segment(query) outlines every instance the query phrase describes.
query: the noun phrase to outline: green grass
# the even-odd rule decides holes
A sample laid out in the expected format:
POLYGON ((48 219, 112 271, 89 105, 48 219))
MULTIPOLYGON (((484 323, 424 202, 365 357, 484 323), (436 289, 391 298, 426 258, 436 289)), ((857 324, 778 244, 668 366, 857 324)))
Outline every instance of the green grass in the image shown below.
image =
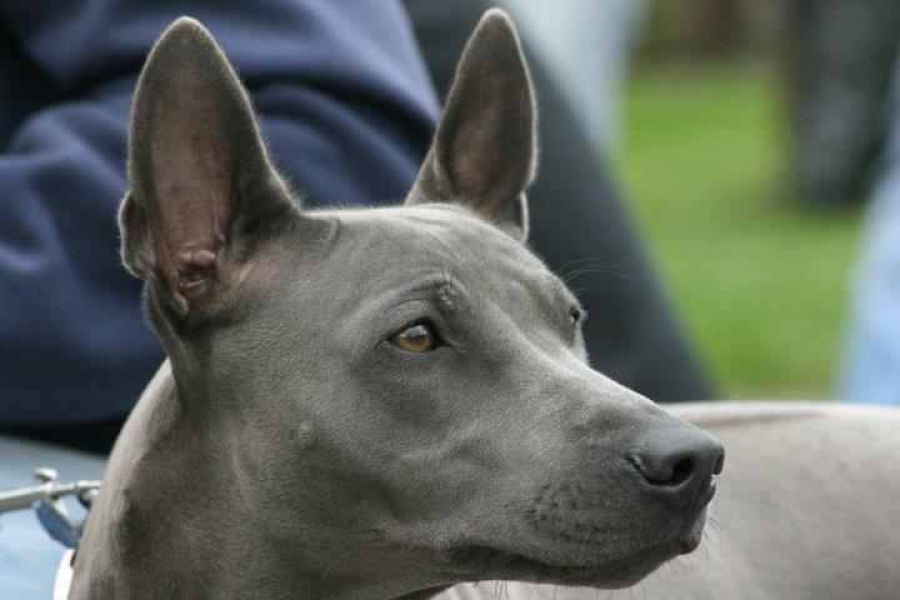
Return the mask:
POLYGON ((834 383, 847 305, 849 280, 857 249, 859 216, 845 211, 822 214, 801 209, 780 193, 786 164, 777 88, 772 78, 759 68, 719 68, 643 72, 634 78, 627 90, 623 147, 617 161, 633 204, 632 208, 675 303, 695 344, 727 395, 738 397, 827 397, 834 383))

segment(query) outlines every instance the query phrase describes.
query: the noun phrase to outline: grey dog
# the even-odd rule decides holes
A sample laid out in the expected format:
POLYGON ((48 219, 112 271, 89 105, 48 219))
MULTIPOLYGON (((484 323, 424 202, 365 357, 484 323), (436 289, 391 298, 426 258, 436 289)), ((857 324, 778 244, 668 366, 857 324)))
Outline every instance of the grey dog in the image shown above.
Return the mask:
MULTIPOLYGON (((272 167, 244 89, 211 36, 195 21, 181 18, 164 33, 147 60, 135 97, 129 153, 130 189, 121 209, 122 253, 126 268, 145 281, 144 307, 169 356, 136 406, 117 443, 75 561, 71 599, 194 598, 390 598, 430 594, 457 583, 499 579, 612 588, 633 585, 667 561, 698 547, 725 453, 716 438, 587 367, 580 330, 583 313, 572 293, 526 248, 528 215, 525 193, 536 169, 536 110, 529 77, 512 24, 504 14, 492 10, 481 20, 464 52, 435 139, 404 207, 306 212, 272 167)), ((447 593, 480 594, 478 588, 456 588, 447 593)))
POLYGON ((492 11, 482 20, 465 52, 434 142, 404 208, 304 212, 271 166, 245 93, 224 56, 200 24, 183 18, 171 26, 153 49, 141 76, 134 101, 129 164, 130 190, 120 211, 124 264, 145 282, 145 307, 169 357, 141 399, 113 452, 105 483, 77 557, 72 598, 393 597, 467 580, 505 578, 620 586, 634 582, 666 560, 697 545, 724 451, 715 439, 587 367, 579 330, 583 314, 575 298, 523 244, 527 231, 526 189, 535 174, 535 109, 528 72, 512 25, 504 14, 492 11))

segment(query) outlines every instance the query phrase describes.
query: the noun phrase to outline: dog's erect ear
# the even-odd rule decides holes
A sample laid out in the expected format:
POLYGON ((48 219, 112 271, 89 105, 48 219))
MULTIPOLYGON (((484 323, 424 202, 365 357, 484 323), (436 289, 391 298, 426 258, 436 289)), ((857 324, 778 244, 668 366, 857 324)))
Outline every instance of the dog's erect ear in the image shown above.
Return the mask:
POLYGON ((527 206, 524 192, 534 178, 537 159, 536 108, 531 80, 514 26, 505 12, 493 8, 483 16, 463 51, 434 140, 414 186, 407 199, 407 204, 439 201, 461 203, 521 239, 527 236, 527 206))
POLYGON ((294 209, 284 185, 269 162, 247 95, 224 55, 206 29, 193 19, 180 18, 165 31, 151 52, 138 82, 133 108, 129 153, 129 190, 120 212, 123 263, 137 277, 152 280, 164 290, 177 312, 183 316, 196 305, 203 305, 213 293, 236 274, 236 269, 252 249, 255 240, 294 209))

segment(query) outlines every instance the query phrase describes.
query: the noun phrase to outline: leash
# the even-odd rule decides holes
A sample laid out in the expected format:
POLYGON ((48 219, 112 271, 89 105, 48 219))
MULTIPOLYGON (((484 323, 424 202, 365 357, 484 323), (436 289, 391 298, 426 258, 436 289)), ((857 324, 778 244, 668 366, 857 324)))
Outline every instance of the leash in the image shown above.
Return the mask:
POLYGON ((53 600, 65 600, 71 583, 74 555, 83 532, 85 519, 77 522, 72 519, 61 500, 65 497, 75 496, 85 510, 89 510, 99 491, 101 481, 85 480, 68 483, 59 483, 56 470, 48 468, 41 468, 34 471, 35 478, 41 483, 0 493, 0 515, 9 512, 25 510, 34 510, 42 527, 51 538, 67 548, 59 564, 54 582, 53 600))

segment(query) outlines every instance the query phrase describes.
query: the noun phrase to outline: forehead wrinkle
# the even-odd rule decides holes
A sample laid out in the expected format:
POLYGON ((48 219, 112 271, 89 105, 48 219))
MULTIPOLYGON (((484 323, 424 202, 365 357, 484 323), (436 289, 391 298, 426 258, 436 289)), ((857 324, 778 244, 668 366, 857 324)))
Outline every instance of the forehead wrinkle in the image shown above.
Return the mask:
POLYGON ((423 271, 422 273, 411 277, 413 282, 408 285, 396 287, 391 286, 374 296, 363 296, 363 302, 383 307, 393 304, 397 304, 404 299, 408 299, 418 294, 427 293, 429 298, 436 302, 444 312, 453 312, 456 308, 453 302, 453 298, 458 292, 464 292, 465 288, 445 272, 439 271, 423 271))
MULTIPOLYGON (((504 297, 510 294, 524 294, 530 299, 529 303, 545 316, 550 317, 559 313, 562 306, 566 309, 577 301, 562 281, 546 267, 544 263, 524 247, 511 252, 503 252, 497 261, 491 265, 492 276, 490 280, 492 295, 498 298, 504 298, 504 304, 509 307, 521 305, 513 300, 504 297), (517 285, 510 285, 513 281, 517 285)), ((485 259, 476 257, 476 264, 483 264, 485 259)))
MULTIPOLYGON (((488 287, 490 295, 500 300, 514 289, 525 290, 543 313, 550 315, 558 311, 561 305, 567 306, 578 302, 562 281, 522 244, 477 218, 458 211, 448 211, 438 216, 427 215, 412 215, 410 220, 426 226, 420 228, 423 234, 428 235, 442 250, 440 254, 444 260, 470 278, 488 287), (508 284, 512 281, 519 285, 512 287, 508 284)), ((505 299, 502 304, 509 306, 514 304, 505 299)))
POLYGON ((414 272, 432 271, 444 273, 448 279, 461 283, 468 292, 474 292, 478 287, 508 310, 517 304, 508 297, 513 289, 524 290, 541 312, 547 314, 557 312, 559 304, 571 304, 571 294, 567 292, 565 285, 534 255, 523 245, 480 218, 461 210, 449 210, 427 205, 415 208, 395 207, 359 211, 360 216, 369 215, 378 220, 377 226, 370 228, 370 238, 378 245, 386 243, 402 248, 400 253, 392 252, 387 255, 397 262, 384 272, 399 275, 389 281, 381 279, 376 282, 380 286, 398 285, 397 278, 409 279, 414 272))
MULTIPOLYGON (((408 219, 379 219, 365 228, 363 242, 354 251, 361 256, 382 257, 382 261, 391 261, 390 265, 373 265, 361 260, 357 267, 371 272, 371 276, 356 285, 354 296, 380 303, 382 298, 403 296, 427 289, 433 290, 435 298, 447 306, 451 304, 445 300, 453 293, 440 293, 442 287, 450 286, 465 292, 466 286, 462 285, 456 268, 458 261, 450 244, 432 227, 419 227, 408 219)), ((378 211, 376 217, 388 211, 378 211)))

